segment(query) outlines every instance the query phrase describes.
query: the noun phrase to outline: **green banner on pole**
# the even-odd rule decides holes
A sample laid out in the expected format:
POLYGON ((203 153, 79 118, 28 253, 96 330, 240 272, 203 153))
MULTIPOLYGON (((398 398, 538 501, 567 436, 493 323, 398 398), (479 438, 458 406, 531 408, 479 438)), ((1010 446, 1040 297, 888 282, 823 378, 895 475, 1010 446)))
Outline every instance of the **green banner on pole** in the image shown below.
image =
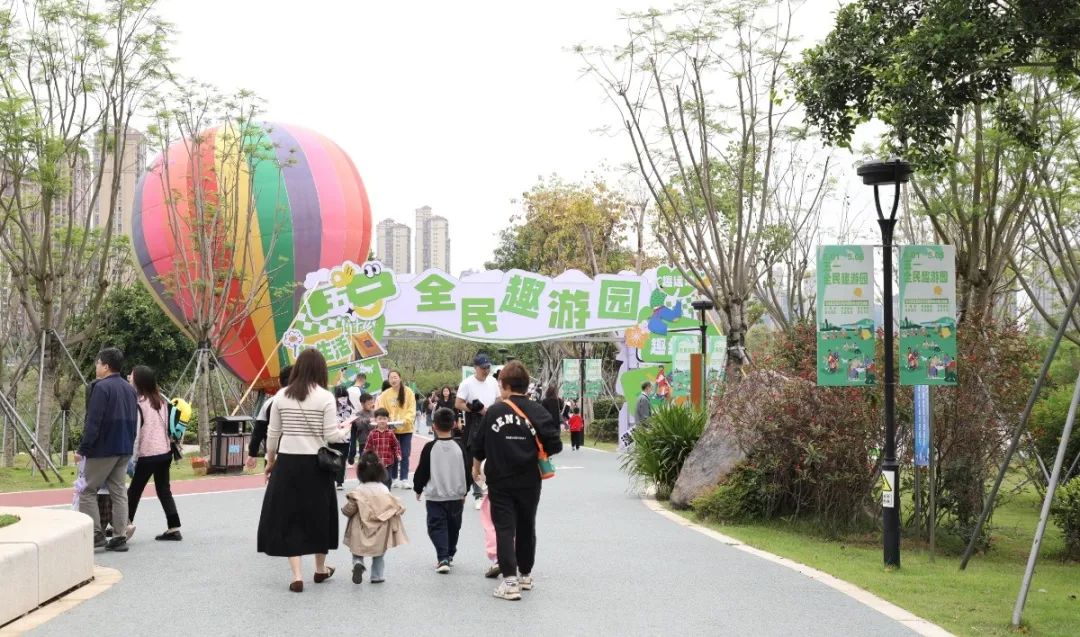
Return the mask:
POLYGON ((563 359, 562 364, 562 372, 561 395, 565 399, 576 399, 580 398, 580 359, 563 359))
POLYGON ((873 315, 874 273, 872 246, 847 245, 843 246, 819 246, 817 254, 817 376, 819 385, 832 386, 859 386, 876 384, 876 376, 874 368, 875 330, 873 315))
POLYGON ((900 247, 899 289, 900 381, 901 385, 957 385, 955 247, 947 245, 915 245, 900 247))
POLYGON ((669 342, 672 359, 672 363, 668 378, 671 388, 670 398, 674 400, 689 397, 691 392, 691 355, 700 352, 700 337, 693 334, 688 333, 684 334, 675 334, 669 337, 669 342))
POLYGON ((599 398, 602 392, 603 388, 602 363, 601 359, 585 359, 585 396, 591 398, 599 398))

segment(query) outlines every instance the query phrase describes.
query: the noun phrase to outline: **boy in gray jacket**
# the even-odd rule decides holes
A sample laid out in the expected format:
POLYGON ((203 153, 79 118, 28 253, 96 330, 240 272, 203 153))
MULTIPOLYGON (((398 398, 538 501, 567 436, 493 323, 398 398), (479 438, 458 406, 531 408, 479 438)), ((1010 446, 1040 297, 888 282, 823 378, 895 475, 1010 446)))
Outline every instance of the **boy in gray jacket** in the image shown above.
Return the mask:
POLYGON ((449 574, 456 551, 462 519, 464 501, 473 483, 468 456, 460 439, 455 439, 452 434, 455 417, 454 412, 447 408, 437 409, 433 416, 433 425, 437 438, 425 445, 421 453, 418 467, 414 473, 413 486, 418 501, 423 493, 426 500, 428 534, 436 550, 437 558, 436 573, 449 574))

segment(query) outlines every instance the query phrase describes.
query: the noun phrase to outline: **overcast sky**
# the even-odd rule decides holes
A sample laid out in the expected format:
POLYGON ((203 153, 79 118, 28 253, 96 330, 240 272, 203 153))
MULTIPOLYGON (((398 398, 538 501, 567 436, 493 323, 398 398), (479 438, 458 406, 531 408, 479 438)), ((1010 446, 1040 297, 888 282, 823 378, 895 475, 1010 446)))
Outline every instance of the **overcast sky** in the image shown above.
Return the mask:
MULTIPOLYGON (((461 2, 399 0, 392 2, 328 0, 162 0, 162 14, 180 30, 174 47, 179 71, 227 89, 250 88, 268 102, 267 120, 308 126, 335 140, 351 157, 363 179, 371 202, 374 224, 387 217, 413 225, 413 209, 425 205, 449 219, 452 244, 451 267, 454 273, 481 266, 495 248, 495 235, 517 208, 510 202, 536 183, 538 176, 556 173, 573 181, 604 164, 618 166, 632 158, 627 138, 597 135, 598 127, 619 124, 618 116, 592 79, 580 77, 580 61, 565 49, 575 43, 612 44, 623 39, 619 11, 673 4, 635 0, 548 0, 544 2, 483 1, 461 2)), ((837 0, 808 0, 796 22, 805 42, 817 41, 830 31, 837 0)))

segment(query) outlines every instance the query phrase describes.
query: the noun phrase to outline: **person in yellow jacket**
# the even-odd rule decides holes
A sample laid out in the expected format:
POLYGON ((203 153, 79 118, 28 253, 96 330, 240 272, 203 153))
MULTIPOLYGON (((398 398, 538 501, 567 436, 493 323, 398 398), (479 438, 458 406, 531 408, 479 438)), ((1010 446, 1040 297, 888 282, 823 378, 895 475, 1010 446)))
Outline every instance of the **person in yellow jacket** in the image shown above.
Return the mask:
POLYGON ((413 391, 406 386, 397 370, 390 370, 388 377, 390 387, 379 395, 376 408, 385 408, 389 413, 391 423, 398 423, 394 431, 401 448, 401 460, 390 468, 391 488, 412 489, 412 483, 408 480, 412 438, 416 413, 416 400, 413 391))

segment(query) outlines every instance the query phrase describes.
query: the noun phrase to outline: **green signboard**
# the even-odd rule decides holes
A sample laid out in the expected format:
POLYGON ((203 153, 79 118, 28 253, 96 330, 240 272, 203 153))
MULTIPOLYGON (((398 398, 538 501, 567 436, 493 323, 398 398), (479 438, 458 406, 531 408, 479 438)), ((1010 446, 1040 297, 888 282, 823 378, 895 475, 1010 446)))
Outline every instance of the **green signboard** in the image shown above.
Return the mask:
POLYGON ((580 396, 580 359, 563 359, 562 366, 562 372, 561 395, 563 399, 578 399, 580 396))
POLYGON ((819 385, 834 386, 859 386, 876 384, 874 367, 875 327, 872 313, 874 288, 873 246, 819 246, 817 254, 817 376, 819 385))
POLYGON ((585 396, 591 398, 599 398, 602 393, 603 387, 602 364, 601 359, 585 359, 585 396))
POLYGON ((955 247, 947 245, 917 245, 900 247, 899 287, 900 381, 902 385, 957 385, 957 371, 955 261, 955 247))

